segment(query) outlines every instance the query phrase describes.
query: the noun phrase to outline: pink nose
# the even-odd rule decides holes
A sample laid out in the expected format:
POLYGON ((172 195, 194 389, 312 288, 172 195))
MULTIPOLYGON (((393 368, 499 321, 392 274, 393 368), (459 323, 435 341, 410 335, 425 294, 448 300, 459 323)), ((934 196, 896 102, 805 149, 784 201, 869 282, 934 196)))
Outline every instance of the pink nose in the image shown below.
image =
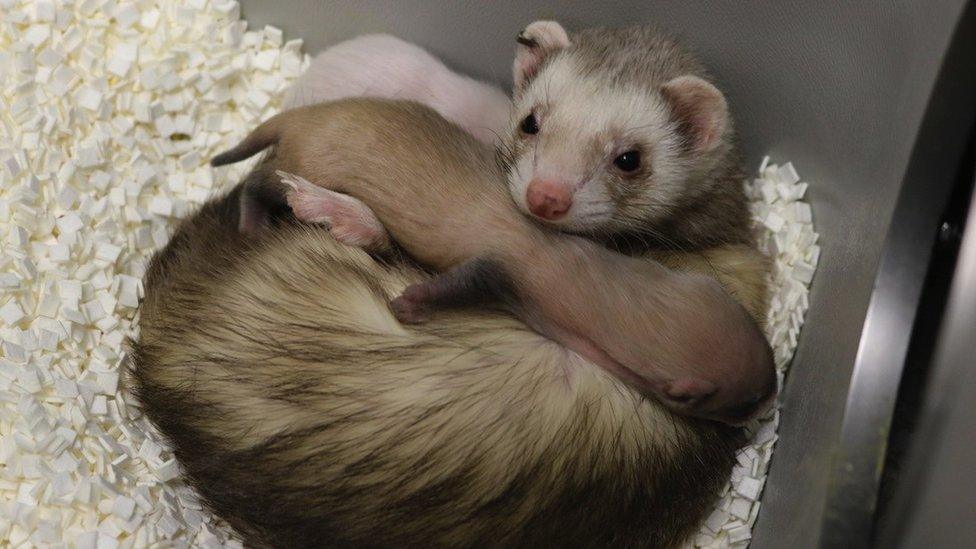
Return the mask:
POLYGON ((527 189, 526 199, 530 212, 538 217, 549 220, 555 220, 565 215, 572 206, 572 191, 568 185, 546 180, 532 180, 527 189))

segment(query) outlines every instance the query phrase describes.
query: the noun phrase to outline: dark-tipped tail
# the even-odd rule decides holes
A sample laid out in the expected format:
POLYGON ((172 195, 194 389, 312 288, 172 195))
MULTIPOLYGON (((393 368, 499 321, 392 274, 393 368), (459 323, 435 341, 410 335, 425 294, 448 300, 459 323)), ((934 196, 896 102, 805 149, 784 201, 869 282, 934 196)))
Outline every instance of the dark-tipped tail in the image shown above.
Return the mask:
POLYGON ((274 116, 257 127, 235 147, 216 156, 211 160, 210 164, 215 167, 221 166, 241 161, 254 155, 277 142, 280 134, 280 126, 282 122, 283 113, 274 116))

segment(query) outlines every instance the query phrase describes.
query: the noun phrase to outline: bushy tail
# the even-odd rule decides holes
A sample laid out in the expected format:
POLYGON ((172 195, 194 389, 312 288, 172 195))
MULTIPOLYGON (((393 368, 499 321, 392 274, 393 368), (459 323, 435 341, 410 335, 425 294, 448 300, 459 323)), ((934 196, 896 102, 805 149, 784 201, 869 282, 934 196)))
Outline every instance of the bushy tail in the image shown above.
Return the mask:
POLYGON ((274 144, 278 141, 284 118, 288 113, 286 112, 275 115, 257 127, 235 147, 216 156, 209 162, 215 167, 233 163, 246 159, 274 144))

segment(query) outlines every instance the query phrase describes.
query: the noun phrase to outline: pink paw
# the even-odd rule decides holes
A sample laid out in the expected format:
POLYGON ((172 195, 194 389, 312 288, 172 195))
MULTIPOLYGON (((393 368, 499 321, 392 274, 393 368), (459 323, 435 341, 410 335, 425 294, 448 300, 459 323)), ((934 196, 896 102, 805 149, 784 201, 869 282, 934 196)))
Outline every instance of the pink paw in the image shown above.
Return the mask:
POLYGON ((300 176, 278 171, 281 181, 290 188, 286 193, 286 200, 296 217, 303 221, 327 225, 332 236, 338 241, 347 245, 372 250, 382 250, 390 246, 389 237, 384 227, 370 208, 360 201, 350 196, 316 186, 300 176))

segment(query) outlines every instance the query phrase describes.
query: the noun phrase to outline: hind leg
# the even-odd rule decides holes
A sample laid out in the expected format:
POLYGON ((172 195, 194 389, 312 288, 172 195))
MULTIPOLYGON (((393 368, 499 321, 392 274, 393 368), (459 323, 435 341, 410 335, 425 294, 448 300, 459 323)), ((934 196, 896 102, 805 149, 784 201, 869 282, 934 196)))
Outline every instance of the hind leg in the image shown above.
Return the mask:
POLYGON ((391 310, 399 321, 406 324, 417 324, 427 322, 434 311, 455 309, 492 304, 511 309, 517 304, 514 288, 508 275, 502 267, 490 259, 476 258, 463 263, 435 276, 428 280, 410 285, 397 297, 390 302, 391 310))
POLYGON ((332 191, 316 186, 300 176, 278 171, 282 183, 288 186, 285 199, 296 217, 302 221, 327 225, 332 236, 341 243, 374 252, 386 251, 391 245, 387 231, 371 209, 364 203, 348 195, 332 191))

